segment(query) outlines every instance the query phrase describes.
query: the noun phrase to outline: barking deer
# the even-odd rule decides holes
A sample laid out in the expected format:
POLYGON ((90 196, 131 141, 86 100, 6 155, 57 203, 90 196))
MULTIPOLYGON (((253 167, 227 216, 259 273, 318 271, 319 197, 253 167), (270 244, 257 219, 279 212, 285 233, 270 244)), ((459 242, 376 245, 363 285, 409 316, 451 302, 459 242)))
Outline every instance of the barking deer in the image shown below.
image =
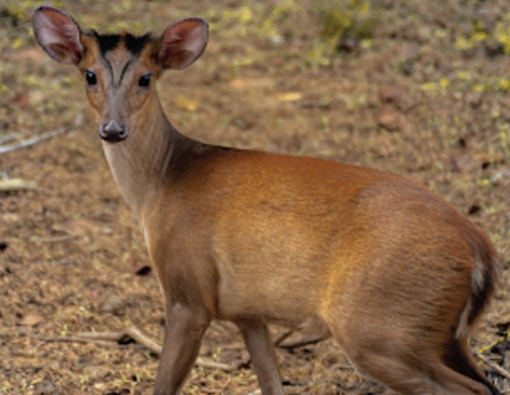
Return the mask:
POLYGON ((178 394, 196 359, 203 334, 213 318, 236 323, 248 348, 263 395, 284 395, 268 322, 293 325, 312 320, 323 326, 336 339, 355 368, 403 394, 482 395, 499 394, 473 360, 466 340, 494 292, 500 262, 489 238, 450 204, 414 180, 377 170, 322 160, 216 146, 195 141, 178 132, 164 114, 156 90, 156 82, 166 69, 183 69, 194 63, 204 52, 208 38, 208 23, 200 17, 188 17, 168 26, 161 36, 84 32, 69 14, 50 5, 36 8, 33 21, 37 42, 55 61, 76 66, 85 80, 86 92, 111 171, 124 199, 140 221, 153 264, 164 295, 166 321, 163 350, 155 382, 154 394, 178 394))

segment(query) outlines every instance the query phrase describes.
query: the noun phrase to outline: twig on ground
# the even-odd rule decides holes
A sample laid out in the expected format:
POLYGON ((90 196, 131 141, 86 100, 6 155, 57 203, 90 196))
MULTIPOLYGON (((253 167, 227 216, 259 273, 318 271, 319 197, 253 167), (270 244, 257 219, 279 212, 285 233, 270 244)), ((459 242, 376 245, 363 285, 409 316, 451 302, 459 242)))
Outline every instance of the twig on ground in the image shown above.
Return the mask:
POLYGON ((201 367, 221 370, 226 372, 230 372, 238 370, 246 366, 251 362, 249 358, 245 359, 241 359, 231 363, 227 364, 203 359, 204 358, 198 358, 195 363, 197 366, 201 367))
MULTIPOLYGON (((84 343, 89 342, 102 344, 106 342, 115 342, 119 343, 126 342, 129 338, 140 344, 156 355, 161 355, 162 347, 139 331, 136 327, 130 327, 123 331, 111 332, 88 332, 80 333, 75 336, 49 337, 24 333, 24 335, 46 342, 80 342, 84 343)), ((222 370, 228 372, 238 370, 249 363, 249 360, 244 359, 227 364, 208 360, 199 357, 194 364, 200 367, 222 370)))
POLYGON ((151 339, 141 333, 138 329, 134 327, 130 327, 125 330, 124 335, 131 337, 135 341, 139 343, 148 349, 152 352, 160 356, 162 352, 162 347, 151 339))
POLYGON ((37 184, 33 181, 26 180, 19 178, 13 178, 11 179, 0 179, 0 192, 6 192, 26 190, 30 190, 37 189, 37 184))
POLYGON ((64 132, 66 129, 58 129, 53 131, 41 134, 41 135, 34 136, 18 143, 13 144, 9 145, 0 146, 0 154, 14 151, 20 149, 29 147, 54 137, 64 132))
POLYGON ((492 369, 497 373, 503 377, 507 378, 505 379, 510 379, 510 372, 495 363, 488 358, 481 354, 480 353, 474 352, 474 356, 484 363, 492 369))
POLYGON ((273 343, 276 347, 280 346, 281 343, 291 336, 294 332, 295 331, 291 329, 284 332, 278 336, 277 336, 273 339, 273 343))
POLYGON ((31 241, 41 243, 54 243, 63 242, 74 239, 79 238, 79 236, 77 235, 73 235, 69 234, 71 235, 54 236, 44 237, 36 237, 32 239, 31 240, 31 241))
POLYGON ((92 342, 96 344, 108 344, 108 341, 100 340, 99 339, 95 340, 88 339, 75 336, 46 336, 24 333, 20 333, 20 335, 29 337, 44 342, 55 342, 78 343, 88 343, 92 342))

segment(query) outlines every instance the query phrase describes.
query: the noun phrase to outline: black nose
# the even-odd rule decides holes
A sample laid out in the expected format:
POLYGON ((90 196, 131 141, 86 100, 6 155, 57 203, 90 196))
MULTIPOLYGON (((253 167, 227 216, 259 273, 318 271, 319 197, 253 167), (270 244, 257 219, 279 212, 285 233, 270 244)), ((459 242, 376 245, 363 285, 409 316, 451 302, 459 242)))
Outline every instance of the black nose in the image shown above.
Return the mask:
POLYGON ((123 141, 128 135, 128 129, 115 120, 111 120, 108 124, 104 124, 99 127, 99 134, 102 139, 106 141, 111 143, 123 141))

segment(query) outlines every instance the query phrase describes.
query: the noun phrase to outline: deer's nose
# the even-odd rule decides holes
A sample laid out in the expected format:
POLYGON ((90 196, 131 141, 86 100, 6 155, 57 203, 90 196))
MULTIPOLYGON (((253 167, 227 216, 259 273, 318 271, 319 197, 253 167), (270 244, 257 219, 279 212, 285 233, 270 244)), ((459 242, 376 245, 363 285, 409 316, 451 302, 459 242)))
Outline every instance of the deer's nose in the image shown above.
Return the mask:
POLYGON ((102 124, 99 128, 99 134, 101 138, 105 141, 112 143, 123 141, 128 135, 128 129, 115 120, 111 120, 108 124, 102 124))

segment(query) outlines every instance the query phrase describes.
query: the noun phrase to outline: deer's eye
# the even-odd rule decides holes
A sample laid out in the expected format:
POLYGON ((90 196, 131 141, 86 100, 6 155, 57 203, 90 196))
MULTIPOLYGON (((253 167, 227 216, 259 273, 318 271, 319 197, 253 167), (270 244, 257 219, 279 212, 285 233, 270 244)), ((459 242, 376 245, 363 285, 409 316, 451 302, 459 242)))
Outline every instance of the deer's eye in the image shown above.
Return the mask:
POLYGON ((147 87, 151 84, 150 83, 151 74, 149 73, 150 74, 146 74, 141 77, 138 82, 138 86, 143 87, 147 87))
POLYGON ((97 79, 95 73, 89 70, 87 70, 86 73, 86 80, 88 85, 96 85, 97 83, 97 79))

